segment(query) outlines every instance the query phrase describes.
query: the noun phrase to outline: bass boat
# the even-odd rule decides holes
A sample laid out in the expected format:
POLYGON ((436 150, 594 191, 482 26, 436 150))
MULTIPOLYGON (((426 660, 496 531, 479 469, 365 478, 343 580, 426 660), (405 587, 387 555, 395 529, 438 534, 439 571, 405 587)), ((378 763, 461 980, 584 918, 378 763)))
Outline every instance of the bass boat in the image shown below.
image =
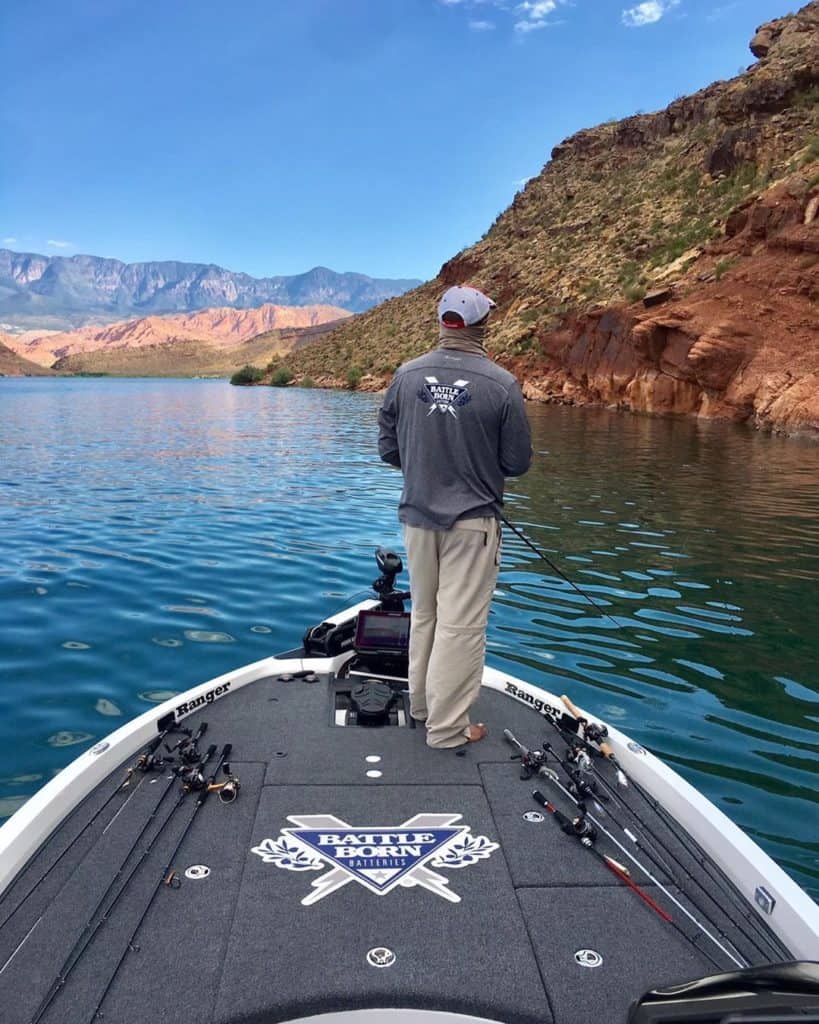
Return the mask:
POLYGON ((374 597, 307 629, 299 646, 204 683, 152 709, 93 745, 37 793, 0 828, 0 1021, 4 1024, 144 1024, 273 1024, 279 1022, 429 1024, 478 1021, 530 1024, 606 1024, 819 1022, 819 906, 718 808, 647 749, 587 708, 488 666, 474 711, 488 729, 488 738, 449 751, 427 748, 423 725, 410 717, 407 689, 408 594, 394 586, 403 564, 395 553, 378 548, 374 597))

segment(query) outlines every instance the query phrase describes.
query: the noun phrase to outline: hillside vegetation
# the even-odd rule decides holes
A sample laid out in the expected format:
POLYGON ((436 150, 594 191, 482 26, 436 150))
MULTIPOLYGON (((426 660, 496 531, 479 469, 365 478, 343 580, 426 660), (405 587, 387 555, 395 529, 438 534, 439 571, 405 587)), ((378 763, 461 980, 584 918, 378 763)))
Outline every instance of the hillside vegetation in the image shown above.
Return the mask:
POLYGON ((550 160, 476 244, 445 263, 433 281, 347 321, 325 339, 286 359, 292 374, 329 386, 345 386, 351 366, 363 372, 362 387, 383 388, 396 366, 435 344, 434 305, 447 284, 468 283, 484 289, 500 305, 490 324, 489 347, 493 356, 519 374, 530 397, 551 401, 603 404, 634 410, 732 416, 786 429, 819 428, 819 346, 815 308, 819 291, 819 4, 816 0, 794 15, 758 28, 751 45, 758 62, 741 75, 675 101, 663 112, 638 115, 577 133, 554 149, 550 160))

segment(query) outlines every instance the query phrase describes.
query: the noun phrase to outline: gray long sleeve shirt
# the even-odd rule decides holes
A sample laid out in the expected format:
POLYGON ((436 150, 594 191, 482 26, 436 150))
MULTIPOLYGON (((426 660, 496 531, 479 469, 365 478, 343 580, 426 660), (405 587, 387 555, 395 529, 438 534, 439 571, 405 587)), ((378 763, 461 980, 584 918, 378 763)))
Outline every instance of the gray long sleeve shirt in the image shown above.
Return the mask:
POLYGON ((500 517, 505 477, 522 475, 529 469, 532 454, 530 432, 521 391, 513 375, 486 357, 443 347, 402 365, 396 373, 379 412, 379 453, 383 461, 403 469, 404 485, 399 506, 399 519, 408 525, 439 530, 451 529, 456 520, 486 516, 500 517))

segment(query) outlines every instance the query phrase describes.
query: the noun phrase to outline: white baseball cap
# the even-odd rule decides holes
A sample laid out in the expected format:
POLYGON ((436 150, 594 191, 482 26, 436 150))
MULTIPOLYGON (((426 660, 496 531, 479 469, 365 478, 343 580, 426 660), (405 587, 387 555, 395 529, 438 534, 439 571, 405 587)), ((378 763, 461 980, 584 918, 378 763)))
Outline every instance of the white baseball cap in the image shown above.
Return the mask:
MULTIPOLYGON (((443 324, 443 316, 448 312, 456 313, 464 320, 464 326, 471 326, 484 319, 492 309, 496 308, 496 303, 475 288, 467 286, 452 286, 443 294, 438 306, 438 318, 443 324)), ((456 327, 461 325, 448 324, 444 323, 445 327, 456 327)))

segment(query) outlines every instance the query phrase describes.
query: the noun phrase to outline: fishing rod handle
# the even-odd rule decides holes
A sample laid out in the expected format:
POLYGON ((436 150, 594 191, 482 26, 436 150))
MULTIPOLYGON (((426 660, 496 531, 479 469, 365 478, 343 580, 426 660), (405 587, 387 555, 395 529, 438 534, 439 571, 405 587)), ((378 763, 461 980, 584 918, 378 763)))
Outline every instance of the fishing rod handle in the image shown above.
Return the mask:
MULTIPOLYGON (((589 718, 580 711, 567 695, 563 694, 560 698, 566 708, 573 716, 576 720, 587 722, 589 718)), ((608 759, 614 758, 614 750, 606 741, 600 741, 597 745, 601 753, 608 759)))
POLYGON ((503 732, 504 737, 509 743, 517 748, 521 752, 523 756, 527 756, 530 752, 514 735, 509 729, 504 729, 503 732))
POLYGON ((538 790, 534 790, 532 795, 536 802, 542 806, 554 816, 563 831, 573 834, 575 833, 574 825, 570 819, 558 809, 551 804, 542 792, 538 790))

